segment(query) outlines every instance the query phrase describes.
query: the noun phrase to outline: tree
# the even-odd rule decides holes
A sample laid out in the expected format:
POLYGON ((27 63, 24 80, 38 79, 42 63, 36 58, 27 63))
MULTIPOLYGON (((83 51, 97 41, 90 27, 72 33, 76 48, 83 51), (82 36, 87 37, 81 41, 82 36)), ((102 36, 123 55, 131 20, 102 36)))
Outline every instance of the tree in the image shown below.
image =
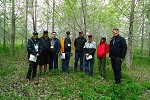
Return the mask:
POLYGON ((12 0, 12 11, 11 24, 12 28, 11 29, 12 32, 11 37, 11 44, 12 52, 14 55, 15 43, 15 0, 12 0))
POLYGON ((27 43, 27 39, 28 31, 28 22, 27 24, 28 18, 28 0, 26 0, 26 12, 25 16, 26 14, 25 21, 25 45, 27 43))
POLYGON ((3 0, 4 6, 4 24, 3 22, 4 26, 4 30, 3 43, 3 47, 7 46, 6 45, 6 0, 3 0))
POLYGON ((129 23, 129 27, 128 40, 128 45, 127 54, 126 65, 129 69, 131 67, 132 61, 132 49, 133 51, 132 47, 133 37, 132 39, 133 35, 133 27, 134 19, 134 15, 135 11, 134 13, 135 4, 135 0, 132 0, 131 5, 130 19, 129 23))
POLYGON ((54 21, 55 17, 55 0, 53 0, 53 11, 52 24, 52 32, 54 32, 55 24, 55 19, 54 21))
POLYGON ((86 36, 86 26, 87 28, 86 23, 86 0, 81 0, 82 9, 83 21, 83 27, 84 25, 83 30, 83 31, 86 36))

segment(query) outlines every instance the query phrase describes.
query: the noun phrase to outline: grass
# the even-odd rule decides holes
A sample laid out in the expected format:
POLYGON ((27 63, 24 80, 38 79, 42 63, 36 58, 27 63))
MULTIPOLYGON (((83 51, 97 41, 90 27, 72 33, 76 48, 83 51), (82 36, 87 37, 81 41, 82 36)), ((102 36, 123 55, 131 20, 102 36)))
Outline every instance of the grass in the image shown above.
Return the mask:
MULTIPOLYGON (((4 49, 0 49, 0 100, 10 100, 10 99, 14 100, 38 99, 47 100, 51 99, 52 100, 60 99, 64 100, 68 99, 85 100, 136 100, 149 100, 150 98, 149 93, 150 95, 150 63, 149 65, 150 58, 146 58, 134 57, 133 61, 133 65, 132 68, 125 68, 124 64, 122 70, 123 74, 123 78, 121 84, 118 85, 114 84, 114 80, 113 75, 109 59, 106 63, 107 72, 107 76, 105 80, 101 80, 98 71, 96 58, 95 60, 94 73, 93 77, 86 76, 85 77, 84 72, 81 72, 73 73, 73 63, 71 63, 70 73, 62 73, 61 70, 61 64, 59 64, 59 71, 55 71, 49 72, 49 70, 46 74, 39 76, 41 75, 37 75, 38 79, 34 81, 27 82, 24 80, 28 67, 27 55, 22 46, 18 46, 16 49, 16 54, 15 56, 11 56, 9 47, 8 47, 4 49)), ((73 57, 72 55, 71 61, 73 62, 73 57)))

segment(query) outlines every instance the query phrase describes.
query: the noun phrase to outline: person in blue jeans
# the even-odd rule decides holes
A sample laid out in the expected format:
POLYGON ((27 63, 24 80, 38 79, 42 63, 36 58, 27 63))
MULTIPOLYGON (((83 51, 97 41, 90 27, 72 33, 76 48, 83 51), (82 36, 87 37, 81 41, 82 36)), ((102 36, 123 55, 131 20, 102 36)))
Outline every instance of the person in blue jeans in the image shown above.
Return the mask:
POLYGON ((85 42, 86 44, 86 39, 84 38, 84 34, 81 32, 79 32, 79 37, 76 38, 74 42, 75 50, 75 59, 74 68, 74 72, 77 72, 77 68, 79 59, 80 59, 80 71, 83 71, 83 54, 84 56, 83 49, 85 42))
POLYGON ((66 37, 61 40, 61 54, 64 53, 65 53, 65 59, 62 59, 62 72, 69 72, 69 64, 71 52, 72 42, 71 43, 70 33, 68 30, 66 33, 66 37))
POLYGON ((94 56, 96 49, 96 42, 94 42, 91 34, 88 35, 88 40, 85 44, 84 47, 84 51, 85 57, 84 55, 84 60, 85 74, 91 76, 93 76, 93 72, 94 60, 94 56), (89 66, 90 63, 90 68, 89 66))
POLYGON ((58 70, 58 54, 60 50, 61 46, 60 42, 58 38, 56 38, 56 34, 57 36, 56 32, 53 32, 52 34, 52 38, 50 38, 50 51, 49 64, 49 70, 52 71, 50 70, 54 69, 58 70), (54 62, 54 67, 53 65, 54 62))

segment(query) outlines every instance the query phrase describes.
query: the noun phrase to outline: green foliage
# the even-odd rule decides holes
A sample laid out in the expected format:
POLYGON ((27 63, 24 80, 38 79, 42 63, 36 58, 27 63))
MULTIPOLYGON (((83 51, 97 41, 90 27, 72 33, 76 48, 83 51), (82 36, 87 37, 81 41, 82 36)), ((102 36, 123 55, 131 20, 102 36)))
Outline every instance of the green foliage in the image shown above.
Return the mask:
MULTIPOLYGON (((54 70, 54 71, 49 72, 49 71, 45 74, 40 76, 38 69, 37 72, 37 79, 33 81, 27 82, 24 78, 26 74, 28 67, 27 59, 27 54, 24 50, 23 46, 17 46, 16 49, 17 54, 14 56, 9 57, 9 53, 3 51, 3 54, 0 53, 1 57, 0 62, 2 65, 0 68, 0 99, 3 100, 13 99, 18 100, 23 99, 21 100, 32 99, 41 99, 45 100, 50 99, 56 100, 54 99, 73 99, 94 100, 132 100, 149 99, 149 93, 148 95, 150 88, 150 83, 148 80, 150 73, 149 72, 150 68, 145 66, 141 67, 135 66, 133 68, 129 69, 123 67, 122 72, 123 70, 123 78, 121 84, 118 85, 114 84, 113 72, 110 65, 110 62, 107 58, 107 68, 106 66, 107 72, 106 79, 102 80, 101 81, 100 76, 98 72, 97 63, 95 59, 94 73, 93 77, 90 77, 85 75, 81 72, 73 73, 73 66, 71 66, 71 72, 69 73, 62 73, 61 70, 61 66, 59 67, 59 71, 54 70)), ((144 59, 142 63, 146 63, 148 59, 144 59)), ((136 60, 139 57, 135 57, 136 60)), ((73 58, 72 61, 73 63, 73 58)))

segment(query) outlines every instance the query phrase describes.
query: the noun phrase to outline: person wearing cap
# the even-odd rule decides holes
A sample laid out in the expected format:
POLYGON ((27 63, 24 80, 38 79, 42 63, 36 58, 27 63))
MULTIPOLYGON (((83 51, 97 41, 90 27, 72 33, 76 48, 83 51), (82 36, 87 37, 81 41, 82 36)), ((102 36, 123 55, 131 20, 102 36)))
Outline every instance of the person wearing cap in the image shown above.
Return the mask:
POLYGON ((106 66, 105 68, 106 60, 106 55, 109 51, 109 46, 107 42, 106 44, 106 37, 102 37, 99 44, 98 45, 97 52, 98 62, 99 72, 101 76, 101 79, 104 79, 106 76, 106 66))
POLYGON ((114 27, 112 34, 113 32, 113 37, 111 38, 110 45, 109 58, 111 59, 111 63, 113 71, 114 72, 115 84, 119 84, 121 81, 122 76, 121 71, 121 66, 126 54, 127 49, 127 45, 125 39, 121 36, 119 34, 119 29, 115 28, 114 27))
POLYGON ((66 37, 62 39, 61 40, 61 51, 60 49, 61 54, 64 53, 65 53, 65 59, 62 59, 62 72, 69 72, 69 64, 71 52, 72 50, 71 51, 72 46, 72 42, 70 37, 70 33, 68 30, 66 33, 66 37))
POLYGON ((94 56, 96 49, 96 42, 94 42, 91 34, 89 34, 88 37, 88 41, 85 43, 84 48, 84 52, 85 56, 84 54, 84 60, 85 74, 91 76, 93 76, 93 72, 94 60, 94 56), (90 68, 89 66, 90 63, 90 68))
POLYGON ((36 73, 38 62, 38 57, 42 54, 43 50, 42 44, 40 42, 38 37, 38 33, 37 32, 33 32, 33 35, 31 39, 28 39, 27 46, 28 55, 29 61, 29 66, 28 71, 26 77, 26 79, 30 80, 31 78, 34 79, 36 78, 36 73), (33 59, 34 56, 35 59, 33 59))
POLYGON ((77 72, 77 68, 79 59, 80 59, 80 71, 83 71, 83 57, 84 53, 83 52, 83 48, 87 40, 84 38, 84 36, 83 32, 79 32, 79 37, 76 38, 74 42, 75 52, 75 59, 74 68, 74 72, 77 72))
POLYGON ((50 71, 54 69, 58 70, 58 54, 60 50, 61 46, 59 39, 56 37, 56 32, 52 32, 52 38, 50 38, 50 51, 49 64, 49 69, 50 71), (54 67, 53 65, 54 63, 54 67))
POLYGON ((44 74, 47 70, 47 64, 49 64, 49 59, 50 53, 49 49, 50 45, 50 38, 48 36, 48 31, 43 31, 43 35, 40 39, 41 43, 43 47, 43 51, 41 56, 40 54, 39 61, 39 70, 41 75, 42 71, 42 67, 44 66, 44 74))

